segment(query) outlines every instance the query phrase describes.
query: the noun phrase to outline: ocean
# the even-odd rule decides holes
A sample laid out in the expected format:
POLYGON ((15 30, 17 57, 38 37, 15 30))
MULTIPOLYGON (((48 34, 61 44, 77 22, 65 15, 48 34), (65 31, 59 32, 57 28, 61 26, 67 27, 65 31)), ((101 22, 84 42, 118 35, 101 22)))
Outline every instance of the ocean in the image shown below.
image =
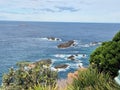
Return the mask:
POLYGON ((120 24, 112 23, 75 23, 55 22, 32 22, 4 21, 0 21, 0 84, 2 81, 2 74, 7 73, 9 68, 12 67, 16 68, 16 63, 20 61, 29 61, 33 62, 38 61, 42 59, 51 59, 52 61, 51 69, 54 70, 56 65, 60 65, 64 64, 68 65, 68 67, 64 69, 59 69, 58 76, 60 78, 65 78, 67 77, 67 73, 72 72, 73 72, 79 68, 79 66, 88 67, 90 54, 99 46, 101 42, 111 40, 114 35, 120 30, 120 24), (70 40, 74 40, 75 42, 75 46, 63 49, 57 48, 57 45, 70 40), (59 38, 59 40, 54 41, 46 39, 48 38, 46 37, 52 37, 59 38), (67 59, 72 55, 76 55, 75 60, 71 60, 67 59))

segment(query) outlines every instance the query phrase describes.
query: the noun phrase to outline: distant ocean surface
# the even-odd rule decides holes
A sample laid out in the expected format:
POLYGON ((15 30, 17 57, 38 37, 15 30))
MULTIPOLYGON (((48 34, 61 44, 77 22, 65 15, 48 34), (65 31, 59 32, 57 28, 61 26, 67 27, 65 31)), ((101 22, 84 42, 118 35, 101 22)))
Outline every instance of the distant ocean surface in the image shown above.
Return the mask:
POLYGON ((19 61, 30 61, 34 62, 43 59, 52 59, 52 62, 51 69, 54 69, 54 66, 61 64, 66 64, 70 66, 65 69, 60 69, 59 72, 59 78, 66 78, 68 72, 73 72, 77 69, 79 65, 86 67, 89 65, 89 58, 90 54, 95 48, 99 46, 98 44, 94 45, 92 45, 92 43, 97 42, 101 42, 111 40, 114 35, 120 30, 120 24, 104 23, 74 23, 46 22, 23 22, 1 21, 0 24, 0 84, 2 81, 2 77, 3 73, 6 73, 10 67, 15 67, 16 69, 16 63, 19 61), (74 47, 72 47, 65 49, 61 49, 57 48, 57 45, 70 40, 75 40, 76 44, 74 47), (78 56, 75 61, 69 60, 66 58, 69 56, 71 55, 78 55, 78 56), (47 37, 55 37, 61 39, 61 41, 51 41, 47 40, 47 37), (85 57, 82 56, 86 55, 85 56, 85 57))

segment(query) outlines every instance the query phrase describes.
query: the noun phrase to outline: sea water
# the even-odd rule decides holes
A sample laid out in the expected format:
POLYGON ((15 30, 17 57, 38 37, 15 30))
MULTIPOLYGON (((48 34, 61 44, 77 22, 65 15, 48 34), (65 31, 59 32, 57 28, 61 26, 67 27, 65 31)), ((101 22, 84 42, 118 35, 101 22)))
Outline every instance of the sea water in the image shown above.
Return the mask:
POLYGON ((110 23, 75 23, 55 22, 21 22, 5 21, 1 21, 0 24, 0 84, 2 81, 2 76, 3 74, 8 72, 8 68, 12 67, 16 68, 16 63, 20 61, 29 61, 33 62, 38 61, 42 59, 51 59, 52 61, 51 70, 55 70, 54 66, 63 64, 67 64, 69 66, 65 69, 59 69, 58 76, 60 78, 66 78, 68 72, 73 72, 79 68, 79 66, 87 67, 89 64, 89 58, 91 53, 99 46, 101 42, 111 40, 114 35, 120 30, 120 24, 110 23), (62 43, 70 40, 74 40, 76 44, 74 46, 64 49, 60 49, 56 46, 62 43), (52 37, 59 38, 59 40, 57 41, 48 40, 47 37, 52 37), (73 60, 69 60, 68 57, 72 55, 77 55, 77 57, 73 60), (99 42, 95 45, 94 42, 99 42))

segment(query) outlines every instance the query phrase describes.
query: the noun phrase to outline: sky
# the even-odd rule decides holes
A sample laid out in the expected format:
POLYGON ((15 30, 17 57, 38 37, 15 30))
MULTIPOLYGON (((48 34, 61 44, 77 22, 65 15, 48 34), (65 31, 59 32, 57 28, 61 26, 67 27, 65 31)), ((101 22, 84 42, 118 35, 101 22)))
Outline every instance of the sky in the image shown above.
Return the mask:
POLYGON ((0 20, 5 20, 22 21, 41 21, 58 22, 91 22, 116 23, 120 23, 120 0, 0 0, 0 20))

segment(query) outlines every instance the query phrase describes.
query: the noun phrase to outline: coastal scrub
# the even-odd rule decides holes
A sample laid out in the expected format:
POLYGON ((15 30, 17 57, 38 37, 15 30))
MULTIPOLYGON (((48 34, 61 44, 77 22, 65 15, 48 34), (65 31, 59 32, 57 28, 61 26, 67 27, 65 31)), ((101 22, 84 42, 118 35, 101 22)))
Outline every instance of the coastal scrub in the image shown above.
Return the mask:
POLYGON ((27 63, 23 64, 24 63, 20 64, 19 62, 18 66, 19 64, 19 68, 18 69, 10 68, 8 73, 4 74, 3 77, 3 87, 5 87, 5 90, 27 90, 31 88, 32 89, 35 87, 33 86, 41 85, 45 86, 46 85, 50 85, 48 86, 55 84, 57 79, 57 72, 53 71, 51 71, 51 69, 49 67, 50 60, 49 59, 47 60, 42 60, 34 63, 28 64, 27 63))

